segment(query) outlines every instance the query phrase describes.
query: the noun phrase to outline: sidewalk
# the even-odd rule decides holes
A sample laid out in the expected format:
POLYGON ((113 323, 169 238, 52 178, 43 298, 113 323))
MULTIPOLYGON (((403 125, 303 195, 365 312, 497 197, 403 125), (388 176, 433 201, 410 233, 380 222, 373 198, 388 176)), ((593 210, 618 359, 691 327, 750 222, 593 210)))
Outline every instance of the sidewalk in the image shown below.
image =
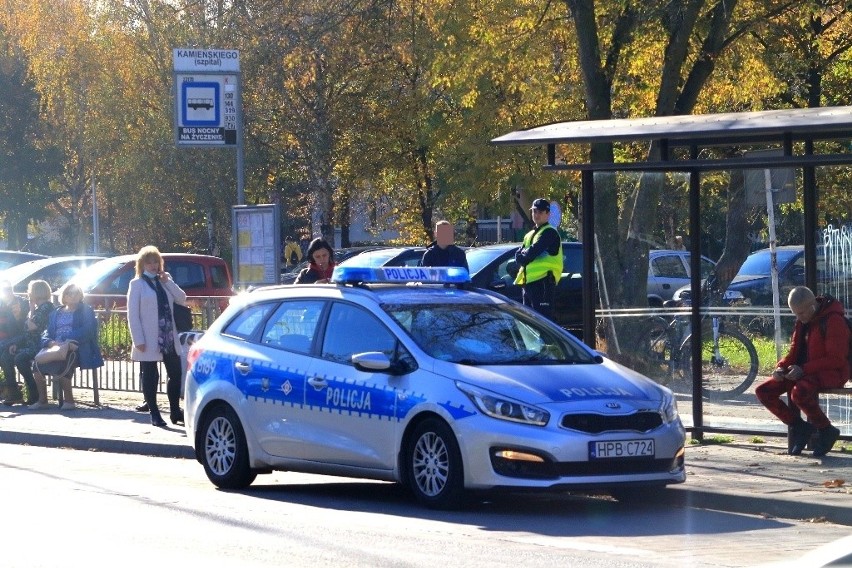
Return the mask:
MULTIPOLYGON (((687 445, 687 481, 666 491, 666 500, 674 505, 687 505, 718 510, 783 518, 825 521, 852 526, 852 443, 846 442, 846 451, 834 450, 822 459, 811 458, 808 450, 801 456, 786 455, 786 438, 767 438, 764 443, 754 443, 742 435, 729 444, 687 445)), ((78 407, 72 411, 60 411, 56 406, 40 411, 30 411, 22 407, 0 407, 0 443, 6 443, 193 459, 194 454, 182 426, 152 427, 148 413, 135 412, 134 407, 142 401, 141 393, 100 392, 101 408, 91 403, 91 391, 77 389, 78 407)), ((165 397, 161 397, 160 408, 167 408, 165 397)), ((199 476, 204 475, 199 465, 199 476)))

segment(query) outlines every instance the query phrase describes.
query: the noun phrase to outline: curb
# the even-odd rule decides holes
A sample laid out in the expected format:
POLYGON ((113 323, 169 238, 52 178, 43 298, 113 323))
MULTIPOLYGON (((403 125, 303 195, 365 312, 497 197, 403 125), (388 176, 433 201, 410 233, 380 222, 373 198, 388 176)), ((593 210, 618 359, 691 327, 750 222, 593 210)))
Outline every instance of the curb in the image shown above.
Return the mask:
POLYGON ((195 455, 193 449, 187 445, 179 444, 169 444, 98 438, 87 438, 63 435, 36 433, 26 433, 4 430, 0 430, 0 443, 35 446, 53 448, 67 448, 86 451, 99 451, 111 453, 132 454, 156 457, 195 459, 195 455))
POLYGON ((719 492, 679 485, 670 487, 661 501, 667 504, 694 507, 720 511, 761 516, 765 517, 806 521, 811 520, 852 526, 852 509, 823 502, 815 503, 802 500, 780 499, 751 494, 736 494, 719 492))

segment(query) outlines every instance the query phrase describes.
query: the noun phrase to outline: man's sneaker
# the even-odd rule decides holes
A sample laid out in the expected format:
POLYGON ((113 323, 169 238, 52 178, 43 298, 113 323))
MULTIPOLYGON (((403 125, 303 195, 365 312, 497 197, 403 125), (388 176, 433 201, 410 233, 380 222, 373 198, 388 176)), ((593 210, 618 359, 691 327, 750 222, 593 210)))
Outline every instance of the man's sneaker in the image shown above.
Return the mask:
POLYGON ((21 394, 16 396, 12 396, 5 398, 2 402, 3 405, 8 406, 14 406, 15 404, 19 404, 23 403, 23 398, 21 394))
POLYGON ((73 402, 65 402, 60 406, 60 410, 72 410, 76 408, 76 404, 73 402))
POLYGON ((791 427, 792 431, 792 444, 789 450, 789 455, 800 455, 809 442, 814 429, 813 425, 810 423, 800 419, 798 422, 791 427))
POLYGON ((46 402, 42 402, 38 401, 28 406, 29 410, 38 410, 48 408, 49 404, 46 402))
POLYGON ((813 457, 821 457, 826 455, 832 448, 840 435, 839 429, 831 425, 818 430, 818 439, 813 452, 813 457))

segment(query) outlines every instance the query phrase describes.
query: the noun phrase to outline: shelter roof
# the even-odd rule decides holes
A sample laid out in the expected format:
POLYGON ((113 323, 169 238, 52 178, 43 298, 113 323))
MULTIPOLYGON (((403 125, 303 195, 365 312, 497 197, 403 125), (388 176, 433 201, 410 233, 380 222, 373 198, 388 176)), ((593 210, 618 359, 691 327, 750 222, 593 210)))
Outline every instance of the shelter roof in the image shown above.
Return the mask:
POLYGON ((722 145, 779 140, 789 135, 794 140, 841 138, 852 136, 852 106, 844 106, 696 115, 562 122, 543 125, 509 133, 493 139, 492 143, 501 145, 590 143, 650 140, 668 140, 670 145, 691 146, 722 145))

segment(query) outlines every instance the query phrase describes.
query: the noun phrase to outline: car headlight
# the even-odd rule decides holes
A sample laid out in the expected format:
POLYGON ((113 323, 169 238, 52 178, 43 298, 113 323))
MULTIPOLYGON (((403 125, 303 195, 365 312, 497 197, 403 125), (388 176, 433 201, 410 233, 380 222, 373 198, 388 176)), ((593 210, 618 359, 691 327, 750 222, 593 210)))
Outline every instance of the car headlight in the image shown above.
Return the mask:
POLYGON ((457 383, 455 384, 464 394, 468 396, 477 408, 486 415, 498 419, 538 426, 546 425, 550 416, 548 412, 538 408, 480 389, 465 384, 457 383))
POLYGON ((674 422, 678 417, 679 412, 677 406, 677 401, 672 393, 665 394, 660 406, 659 410, 666 423, 674 422))

